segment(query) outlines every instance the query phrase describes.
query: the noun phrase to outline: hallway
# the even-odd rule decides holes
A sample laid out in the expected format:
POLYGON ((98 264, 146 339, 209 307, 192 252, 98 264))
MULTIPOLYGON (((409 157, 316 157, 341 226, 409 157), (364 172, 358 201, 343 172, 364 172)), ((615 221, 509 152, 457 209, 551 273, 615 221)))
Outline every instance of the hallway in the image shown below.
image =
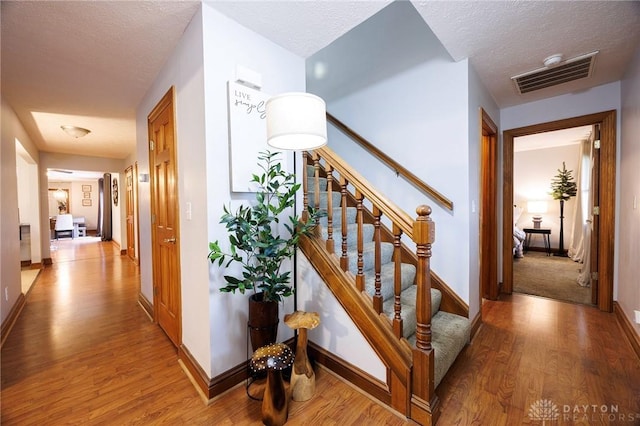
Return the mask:
MULTIPOLYGON (((113 244, 95 239, 59 239, 52 253, 54 264, 42 271, 28 295, 26 305, 2 349, 1 394, 2 406, 0 424, 5 425, 50 425, 71 424, 92 425, 168 424, 179 425, 213 424, 217 425, 260 424, 260 403, 247 398, 243 384, 237 386, 211 405, 207 406, 178 364, 176 351, 159 327, 152 323, 137 302, 140 270, 127 256, 119 256, 113 244)), ((288 425, 319 424, 360 425, 365 424, 404 425, 408 422, 322 369, 317 369, 317 395, 312 401, 291 404, 288 425), (344 410, 346 402, 352 410, 344 410)))

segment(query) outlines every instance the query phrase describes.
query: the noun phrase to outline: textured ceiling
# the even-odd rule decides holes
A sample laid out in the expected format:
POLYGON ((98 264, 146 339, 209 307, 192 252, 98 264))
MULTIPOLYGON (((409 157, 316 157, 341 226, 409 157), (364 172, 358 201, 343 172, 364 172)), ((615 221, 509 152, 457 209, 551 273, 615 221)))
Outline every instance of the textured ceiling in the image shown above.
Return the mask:
MULTIPOLYGON (((5 1, 0 1, 2 62, 2 95, 14 109, 35 143, 44 151, 123 158, 133 152, 135 144, 135 109, 200 5, 199 1, 5 1), (82 139, 73 139, 60 130, 62 123, 90 128, 93 133, 82 139)), ((500 107, 507 106, 587 88, 620 79, 640 39, 640 2, 556 2, 412 1, 412 5, 430 28, 425 29, 440 41, 450 56, 457 60, 467 57, 500 107), (522 96, 517 94, 509 77, 541 66, 544 57, 561 52, 566 58, 598 50, 594 77, 522 96)), ((321 50, 332 50, 331 43, 388 5, 389 1, 206 1, 208 5, 305 59, 321 50)), ((402 34, 416 34, 405 30, 402 18, 383 30, 395 42, 384 49, 395 49, 405 55, 376 65, 375 73, 382 75, 403 60, 406 67, 413 60, 415 40, 402 40, 402 34)), ((349 79, 340 82, 345 92, 363 82, 349 79)), ((360 50, 375 53, 376 46, 364 41, 360 50)), ((365 73, 373 74, 370 67, 365 73)))
POLYGON ((501 108, 561 94, 585 89, 621 79, 631 57, 638 47, 640 36, 640 2, 636 1, 519 1, 515 2, 497 1, 480 2, 476 1, 413 1, 416 8, 455 60, 468 58, 483 82, 501 108), (523 95, 518 94, 509 77, 542 67, 544 58, 560 52, 566 59, 589 53, 598 50, 593 77, 523 95))
POLYGON ((205 2, 220 12, 303 58, 310 56, 326 46, 389 4, 391 0, 365 1, 349 1, 343 0, 315 1, 311 0, 295 1, 216 1, 205 2))
POLYGON ((42 151, 122 158, 130 154, 135 146, 135 109, 174 47, 199 6, 199 2, 117 1, 1 1, 2 95, 14 109, 34 141, 42 151), (73 125, 88 128, 93 132, 81 139, 74 139, 60 129, 60 125, 73 125))

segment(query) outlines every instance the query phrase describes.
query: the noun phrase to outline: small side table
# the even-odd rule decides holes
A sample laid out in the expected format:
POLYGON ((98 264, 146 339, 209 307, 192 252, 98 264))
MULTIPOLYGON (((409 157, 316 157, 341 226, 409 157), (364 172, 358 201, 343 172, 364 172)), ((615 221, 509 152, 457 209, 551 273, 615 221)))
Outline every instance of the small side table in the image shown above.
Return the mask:
POLYGON ((524 228, 523 230, 526 235, 524 243, 524 252, 528 251, 530 244, 531 238, 533 234, 538 234, 542 235, 545 248, 547 253, 547 257, 551 255, 550 239, 551 229, 547 228, 524 228))

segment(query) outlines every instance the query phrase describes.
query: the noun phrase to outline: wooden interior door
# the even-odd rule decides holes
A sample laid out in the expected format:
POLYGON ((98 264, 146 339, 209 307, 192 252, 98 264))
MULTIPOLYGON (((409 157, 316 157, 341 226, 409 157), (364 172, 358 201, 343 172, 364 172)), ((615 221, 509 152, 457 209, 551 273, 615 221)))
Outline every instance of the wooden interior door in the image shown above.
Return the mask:
POLYGON ((174 97, 174 88, 172 87, 148 116, 150 162, 152 251, 154 300, 154 318, 177 348, 181 342, 181 315, 179 245, 179 217, 177 197, 177 178, 174 97))
POLYGON ((133 181, 134 183, 133 166, 129 166, 125 171, 125 199, 126 221, 127 250, 127 254, 132 260, 136 261, 136 245, 134 219, 134 188, 133 181))
POLYGON ((600 220, 599 211, 593 209, 596 206, 600 206, 600 187, 599 183, 600 161, 600 124, 595 124, 595 136, 592 148, 592 153, 591 192, 591 196, 592 202, 590 207, 592 224, 590 247, 590 262, 589 269, 591 274, 592 304, 598 304, 598 294, 599 288, 598 272, 599 238, 600 220))
POLYGON ((496 300, 499 294, 498 275, 498 236, 497 213, 497 152, 497 127, 485 111, 480 109, 482 130, 481 141, 481 157, 480 218, 480 275, 481 297, 492 300, 496 300))

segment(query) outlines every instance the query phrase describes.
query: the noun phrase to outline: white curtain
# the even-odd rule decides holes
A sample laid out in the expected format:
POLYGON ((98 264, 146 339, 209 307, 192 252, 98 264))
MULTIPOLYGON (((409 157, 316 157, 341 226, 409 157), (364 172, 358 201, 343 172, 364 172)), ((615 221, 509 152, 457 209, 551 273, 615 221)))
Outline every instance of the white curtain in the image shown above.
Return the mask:
POLYGON ((581 144, 580 160, 578 164, 577 179, 577 191, 575 199, 576 206, 573 217, 573 226, 570 232, 570 242, 568 251, 568 255, 576 262, 584 262, 586 255, 590 248, 590 241, 587 240, 590 235, 587 228, 590 228, 590 213, 589 209, 591 204, 590 194, 591 182, 591 152, 592 140, 585 140, 581 144))
POLYGON ((578 277, 577 282, 580 286, 585 287, 590 286, 591 275, 590 271, 591 255, 590 245, 592 226, 592 220, 588 220, 584 227, 585 231, 584 242, 585 251, 584 249, 584 256, 578 277))

